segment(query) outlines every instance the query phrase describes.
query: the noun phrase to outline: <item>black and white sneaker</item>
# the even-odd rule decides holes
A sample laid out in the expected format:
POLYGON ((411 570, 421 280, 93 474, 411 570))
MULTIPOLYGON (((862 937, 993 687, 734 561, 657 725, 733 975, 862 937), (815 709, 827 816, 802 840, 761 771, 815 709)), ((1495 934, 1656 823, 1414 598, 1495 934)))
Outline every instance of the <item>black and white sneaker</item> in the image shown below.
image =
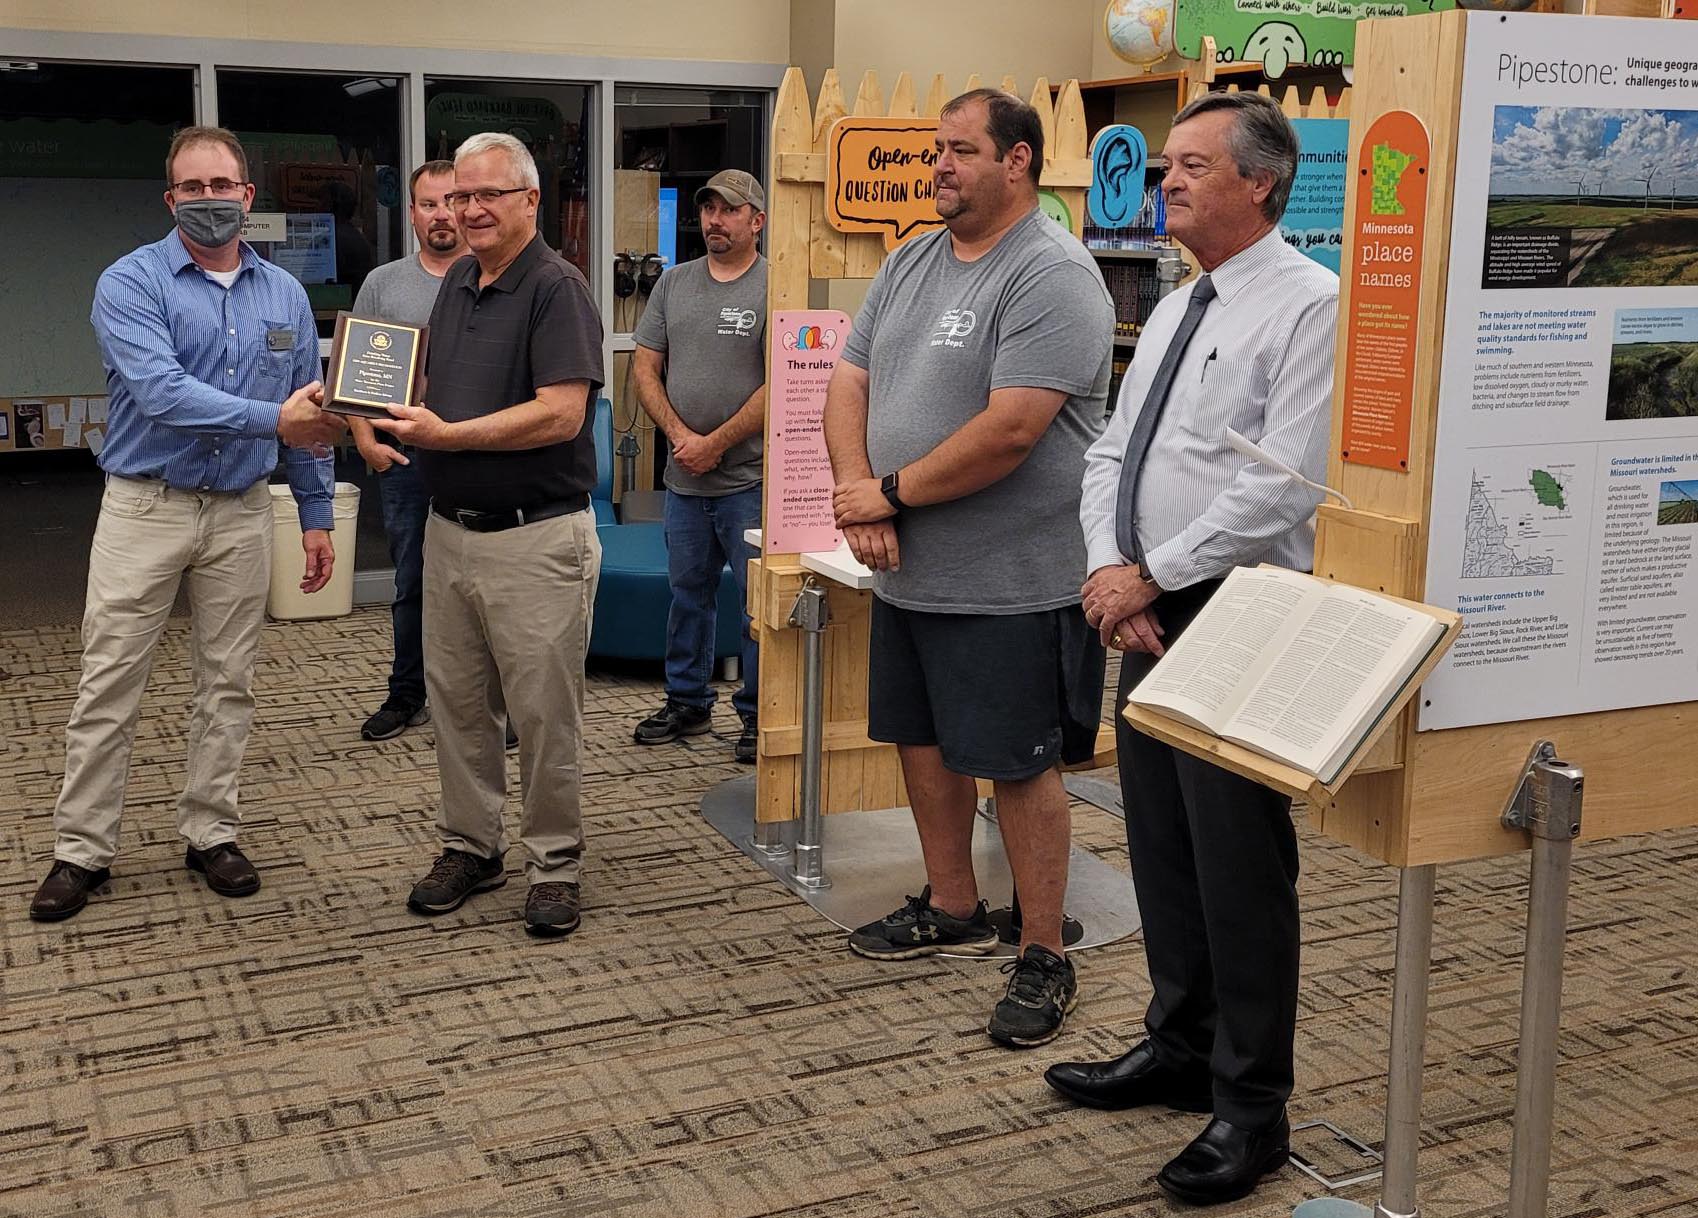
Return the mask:
POLYGON ((407 904, 415 912, 430 915, 443 914, 456 909, 473 894, 501 887, 506 881, 503 860, 499 857, 486 859, 463 851, 445 849, 436 859, 430 872, 413 886, 407 904))
POLYGON ((981 900, 970 919, 959 919, 929 904, 931 890, 928 884, 918 897, 908 896, 906 904, 880 920, 860 927, 851 933, 848 942, 852 951, 868 958, 894 960, 912 959, 946 952, 963 955, 983 955, 995 950, 999 943, 997 932, 989 921, 986 903, 981 900))
POLYGON ((1077 979, 1071 961, 1040 945, 1030 944, 1020 957, 1004 966, 1002 971, 1011 974, 1005 995, 994 1009, 986 1030, 993 1040, 1010 1047, 1025 1048, 1048 1043, 1059 1035, 1066 1017, 1077 1005, 1077 979))
POLYGON ((419 726, 430 721, 431 714, 428 703, 413 704, 401 702, 391 698, 365 721, 361 730, 361 738, 368 741, 378 741, 390 739, 400 735, 409 727, 419 726))
POLYGON ((649 745, 666 743, 683 737, 703 734, 712 730, 712 711, 710 707, 693 707, 668 699, 659 711, 640 722, 634 729, 635 743, 649 745))

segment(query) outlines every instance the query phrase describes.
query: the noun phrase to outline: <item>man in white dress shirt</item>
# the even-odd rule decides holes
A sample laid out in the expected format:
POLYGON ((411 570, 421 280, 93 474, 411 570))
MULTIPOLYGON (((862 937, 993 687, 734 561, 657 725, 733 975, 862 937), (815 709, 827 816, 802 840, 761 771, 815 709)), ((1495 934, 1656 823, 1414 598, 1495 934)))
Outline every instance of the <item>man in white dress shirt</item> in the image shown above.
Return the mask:
MULTIPOLYGON (((1267 562, 1305 571, 1312 565, 1314 492, 1230 450, 1224 432, 1232 427, 1314 480, 1323 477, 1330 426, 1338 279, 1284 242, 1278 226, 1299 160, 1296 134, 1276 104, 1253 93, 1213 93, 1180 111, 1165 148, 1168 231, 1191 251, 1205 274, 1163 300, 1144 327, 1111 424, 1087 453, 1081 516, 1089 558, 1083 605, 1089 622, 1123 655, 1118 705, 1234 567, 1267 562)), ((1154 994, 1145 1019, 1146 1038, 1114 1061, 1057 1063, 1045 1075, 1055 1089, 1083 1103, 1112 1109, 1157 1104, 1213 1115, 1213 1120, 1156 1178, 1169 1195, 1202 1205, 1243 1197, 1287 1159, 1299 953, 1298 856, 1289 798, 1134 732, 1116 716, 1125 820, 1154 994)))

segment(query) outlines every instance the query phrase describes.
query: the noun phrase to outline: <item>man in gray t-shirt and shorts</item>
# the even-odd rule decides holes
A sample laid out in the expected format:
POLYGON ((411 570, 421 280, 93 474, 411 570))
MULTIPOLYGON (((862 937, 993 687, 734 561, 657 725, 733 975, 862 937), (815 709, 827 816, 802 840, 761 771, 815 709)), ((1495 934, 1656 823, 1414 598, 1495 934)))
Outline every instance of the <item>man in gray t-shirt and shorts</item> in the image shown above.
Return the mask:
POLYGON ((1036 194, 1043 153, 1042 125, 1032 107, 997 90, 975 90, 951 101, 940 115, 934 181, 945 229, 913 240, 888 257, 873 283, 829 387, 824 424, 836 482, 835 516, 857 558, 876 569, 869 679, 869 736, 897 744, 927 866, 928 886, 904 907, 850 935, 854 952, 883 959, 993 951, 998 942, 970 862, 977 777, 994 781, 1002 832, 1023 913, 1022 955, 986 1030, 998 1042, 1023 1048, 1053 1040, 1076 1001, 1076 980, 1060 939, 1071 832, 1059 765, 1092 756, 1100 715, 1104 649, 1079 608, 1086 556, 1076 523, 1084 452, 1101 429, 1111 365, 1112 306, 1099 272, 1082 245, 1038 210, 1036 194))
MULTIPOLYGON (((755 246, 764 222, 764 190, 751 173, 725 169, 695 194, 707 255, 666 271, 656 284, 634 335, 633 371, 640 403, 669 441, 664 517, 671 597, 665 660, 666 698, 661 708, 634 728, 638 744, 660 744, 711 730, 715 692, 709 682, 714 661, 718 599, 723 569, 729 560, 739 591, 739 606, 746 606, 748 561, 754 555, 743 534, 761 524, 761 489, 766 388, 764 340, 768 265, 755 246)), ((734 753, 738 761, 753 763, 757 744, 758 654, 746 609, 741 614, 741 688, 731 699, 742 725, 734 753)))

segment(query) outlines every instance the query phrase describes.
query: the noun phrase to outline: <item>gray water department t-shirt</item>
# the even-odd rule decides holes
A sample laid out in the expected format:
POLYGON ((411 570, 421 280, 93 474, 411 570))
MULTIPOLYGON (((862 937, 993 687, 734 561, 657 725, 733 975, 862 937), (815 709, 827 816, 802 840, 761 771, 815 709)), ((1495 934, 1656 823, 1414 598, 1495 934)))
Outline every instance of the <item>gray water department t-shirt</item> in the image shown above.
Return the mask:
POLYGON ((1063 391, 1068 399, 1022 464, 1004 479, 959 500, 903 510, 896 521, 901 568, 875 576, 875 593, 889 604, 920 611, 1002 614, 1043 611, 1079 602, 1087 559, 1078 516, 1085 451, 1102 429, 1111 370, 1113 308, 1099 270, 1081 243, 1036 209, 983 256, 970 264, 956 259, 947 229, 917 238, 890 255, 876 276, 841 357, 869 371, 868 451, 874 474, 881 477, 929 453, 985 409, 992 389, 1028 386, 1063 391))
POLYGON ((427 325, 442 280, 426 271, 415 254, 376 267, 363 281, 352 311, 358 316, 408 325, 427 325))
MULTIPOLYGON (((764 340, 768 267, 760 255, 738 279, 723 284, 712 277, 705 257, 666 270, 653 290, 634 334, 635 343, 666 355, 665 385, 669 401, 685 424, 699 434, 708 434, 731 418, 766 380, 764 340)), ((684 470, 669 456, 663 484, 676 493, 709 497, 723 496, 761 483, 763 438, 762 432, 731 445, 715 468, 700 477, 684 470)))

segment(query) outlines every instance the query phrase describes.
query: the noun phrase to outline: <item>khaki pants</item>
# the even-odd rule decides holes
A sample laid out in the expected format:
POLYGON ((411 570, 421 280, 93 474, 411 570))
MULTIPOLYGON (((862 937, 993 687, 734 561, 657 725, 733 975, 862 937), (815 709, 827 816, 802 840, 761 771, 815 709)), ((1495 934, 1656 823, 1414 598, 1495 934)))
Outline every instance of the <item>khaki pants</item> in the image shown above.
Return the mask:
POLYGON ((82 633, 84 647, 78 695, 67 727, 65 778, 55 811, 56 858, 93 870, 108 865, 116 853, 130 753, 154 650, 186 571, 189 580, 194 688, 187 749, 187 782, 176 807, 179 832, 194 847, 204 849, 237 838, 238 776, 254 709, 251 684, 269 580, 273 534, 269 489, 263 481, 241 493, 200 493, 170 489, 161 483, 109 477, 92 546, 82 633))
POLYGON ((432 513, 425 532, 424 655, 442 790, 438 819, 442 846, 487 858, 500 857, 507 847, 502 817, 506 794, 504 719, 511 720, 519 735, 523 803, 520 832, 529 882, 578 882, 583 840, 581 811, 584 668, 601 553, 592 511, 586 510, 498 532, 477 534, 432 513))

